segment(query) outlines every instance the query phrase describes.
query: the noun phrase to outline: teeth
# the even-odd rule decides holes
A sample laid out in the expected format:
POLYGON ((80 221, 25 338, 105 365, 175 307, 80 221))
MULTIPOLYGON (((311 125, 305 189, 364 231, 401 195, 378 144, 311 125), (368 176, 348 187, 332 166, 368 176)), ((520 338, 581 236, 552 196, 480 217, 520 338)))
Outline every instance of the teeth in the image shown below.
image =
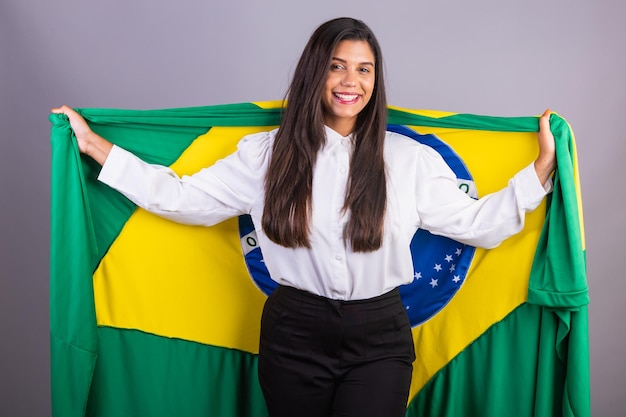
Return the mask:
POLYGON ((342 94, 336 93, 335 95, 340 99, 344 101, 352 101, 354 100, 359 96, 355 94, 354 95, 342 94))

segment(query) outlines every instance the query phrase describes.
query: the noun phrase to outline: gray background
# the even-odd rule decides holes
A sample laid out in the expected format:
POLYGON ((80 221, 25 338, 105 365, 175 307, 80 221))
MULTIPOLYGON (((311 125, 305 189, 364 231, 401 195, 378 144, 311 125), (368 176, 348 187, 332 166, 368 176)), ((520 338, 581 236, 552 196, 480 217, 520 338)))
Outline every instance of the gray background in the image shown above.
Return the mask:
POLYGON ((556 1, 518 0, 381 1, 317 0, 304 3, 292 0, 240 1, 178 0, 123 0, 91 1, 0 0, 0 333, 0 415, 5 416, 49 416, 49 179, 50 159, 48 110, 63 103, 78 107, 160 108, 281 99, 296 61, 311 31, 322 21, 345 14, 363 19, 375 30, 385 54, 390 103, 398 106, 508 116, 540 114, 547 106, 563 115, 575 130, 578 145, 587 234, 589 286, 591 294, 590 321, 592 409, 594 417, 626 415, 626 365, 623 359, 625 336, 623 295, 626 285, 620 266, 626 225, 623 216, 624 191, 614 188, 626 156, 622 126, 626 101, 624 79, 626 60, 624 51, 626 6, 620 0, 556 1))

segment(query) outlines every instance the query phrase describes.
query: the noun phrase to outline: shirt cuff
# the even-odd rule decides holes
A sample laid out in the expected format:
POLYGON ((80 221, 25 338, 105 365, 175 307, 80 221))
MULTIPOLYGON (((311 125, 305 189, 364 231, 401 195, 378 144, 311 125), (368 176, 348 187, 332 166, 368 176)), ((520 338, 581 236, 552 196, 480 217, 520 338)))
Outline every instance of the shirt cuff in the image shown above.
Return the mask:
POLYGON ((113 187, 119 181, 121 177, 127 176, 126 168, 131 158, 135 157, 131 153, 114 144, 106 159, 99 174, 97 179, 101 182, 113 187))
POLYGON ((516 183, 516 188, 519 192, 517 198, 522 200, 523 202, 522 206, 527 210, 534 210, 541 202, 546 195, 552 191, 553 187, 553 182, 551 178, 548 179, 545 184, 541 184, 534 168, 534 161, 516 174, 513 181, 516 183))

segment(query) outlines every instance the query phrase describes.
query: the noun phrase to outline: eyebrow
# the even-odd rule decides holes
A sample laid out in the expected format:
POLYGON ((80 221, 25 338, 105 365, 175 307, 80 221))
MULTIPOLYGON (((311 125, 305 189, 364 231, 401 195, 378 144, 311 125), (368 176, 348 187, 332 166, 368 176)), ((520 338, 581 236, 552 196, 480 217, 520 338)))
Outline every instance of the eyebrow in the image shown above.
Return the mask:
MULTIPOLYGON (((374 63, 367 61, 357 64, 360 65, 366 65, 374 67, 375 66, 374 63)), ((335 60, 340 62, 343 63, 347 63, 347 61, 343 59, 336 57, 332 57, 331 61, 332 60, 335 60)))

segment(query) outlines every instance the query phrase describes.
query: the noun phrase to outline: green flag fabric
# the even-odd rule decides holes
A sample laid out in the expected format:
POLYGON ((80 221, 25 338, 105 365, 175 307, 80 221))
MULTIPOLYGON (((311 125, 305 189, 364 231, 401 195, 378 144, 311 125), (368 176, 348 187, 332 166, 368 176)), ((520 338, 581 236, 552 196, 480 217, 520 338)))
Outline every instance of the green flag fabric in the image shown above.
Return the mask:
MULTIPOLYGON (((267 416, 256 374, 260 315, 263 303, 275 284, 265 269, 250 219, 243 216, 209 228, 174 224, 137 208, 120 194, 96 180, 100 166, 80 153, 66 116, 53 114, 51 136, 52 156, 51 191, 51 368, 53 417, 104 416, 267 416)), ((554 177, 554 189, 540 208, 528 215, 524 230, 492 251, 471 248, 418 231, 412 243, 416 280, 400 290, 411 320, 417 356, 406 416, 589 416, 588 298, 582 209, 574 135, 562 116, 551 114, 551 128, 556 138, 558 167, 554 177), (436 247, 451 263, 446 276, 433 276, 430 282, 421 277, 425 247, 436 247)), ((190 174, 233 152, 239 139, 246 134, 274 128, 280 123, 281 102, 267 102, 156 110, 79 109, 94 131, 149 162, 170 166, 178 174, 190 174)), ((475 198, 500 188, 518 170, 530 163, 536 155, 537 117, 506 118, 389 107, 389 129, 431 146, 442 154, 459 179, 459 186, 475 198)))

